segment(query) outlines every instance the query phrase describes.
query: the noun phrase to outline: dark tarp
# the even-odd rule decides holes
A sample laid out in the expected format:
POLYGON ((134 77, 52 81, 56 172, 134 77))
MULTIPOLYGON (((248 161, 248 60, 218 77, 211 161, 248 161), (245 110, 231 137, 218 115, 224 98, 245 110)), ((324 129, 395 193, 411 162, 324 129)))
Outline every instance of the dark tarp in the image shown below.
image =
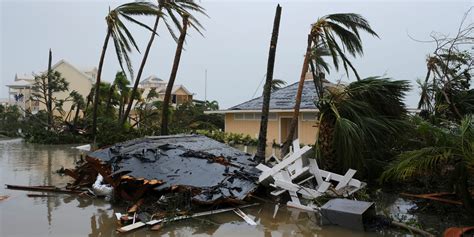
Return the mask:
POLYGON ((252 156, 234 148, 201 135, 176 135, 174 136, 158 136, 132 140, 90 153, 88 156, 99 159, 111 165, 113 173, 129 172, 128 175, 137 178, 161 180, 166 182, 155 189, 162 190, 175 186, 189 186, 201 189, 201 193, 193 197, 194 201, 211 202, 221 199, 231 198, 237 200, 242 200, 251 192, 255 190, 257 186, 255 182, 261 172, 254 168, 258 164, 252 160, 252 156))

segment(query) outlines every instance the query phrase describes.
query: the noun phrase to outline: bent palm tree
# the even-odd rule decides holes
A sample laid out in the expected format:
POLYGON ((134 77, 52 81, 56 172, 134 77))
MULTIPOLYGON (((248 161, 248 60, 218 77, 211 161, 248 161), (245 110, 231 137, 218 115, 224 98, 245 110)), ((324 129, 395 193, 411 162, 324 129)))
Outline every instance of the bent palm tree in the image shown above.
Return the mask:
POLYGON ((318 106, 320 110, 320 136, 317 140, 316 146, 320 156, 322 165, 329 170, 344 170, 348 168, 360 169, 365 167, 365 161, 364 156, 371 152, 390 145, 389 139, 402 131, 405 126, 403 121, 406 111, 403 101, 403 97, 410 87, 408 81, 392 81, 387 78, 371 77, 350 84, 346 86, 327 87, 327 95, 320 100, 318 106))
MULTIPOLYGON (((123 71, 124 71, 123 62, 125 61, 127 68, 133 78, 133 71, 130 59, 128 55, 132 48, 131 45, 138 50, 138 47, 132 35, 125 25, 121 18, 124 18, 135 23, 147 28, 147 26, 133 19, 132 16, 141 15, 158 15, 157 9, 151 4, 143 2, 135 2, 133 3, 128 3, 121 5, 109 12, 105 19, 107 24, 107 33, 103 45, 98 68, 96 81, 96 85, 100 85, 102 71, 105 55, 110 37, 113 40, 118 61, 123 71)), ((93 147, 96 143, 97 109, 99 101, 99 92, 100 86, 96 86, 95 90, 93 110, 93 122, 92 127, 93 147)))
MULTIPOLYGON (((182 15, 184 14, 189 15, 190 25, 194 28, 200 33, 200 29, 202 27, 198 20, 189 12, 194 11, 206 15, 203 8, 196 3, 192 0, 158 0, 158 8, 160 12, 166 11, 168 16, 172 21, 175 27, 181 31, 182 27, 175 14, 182 15)), ((132 95, 137 93, 138 86, 140 82, 141 78, 150 50, 155 38, 155 33, 158 28, 159 20, 164 16, 161 14, 156 16, 155 22, 153 28, 150 38, 143 56, 134 84, 132 91, 132 95)), ((124 113, 121 117, 120 123, 123 124, 128 117, 133 104, 133 97, 130 97, 127 107, 124 113)), ((174 27, 168 22, 167 18, 164 18, 164 22, 169 32, 174 39, 177 40, 176 36, 174 32, 174 27)))
POLYGON ((340 59, 346 72, 348 75, 348 66, 350 67, 358 80, 360 80, 360 77, 345 53, 347 52, 354 57, 363 54, 362 42, 359 33, 360 30, 364 31, 373 36, 379 37, 371 28, 367 20, 358 14, 352 13, 340 13, 327 15, 319 19, 311 26, 311 30, 308 36, 308 43, 297 92, 293 116, 290 125, 290 129, 282 150, 283 155, 287 153, 290 145, 294 137, 298 120, 302 89, 304 84, 305 76, 308 71, 308 65, 310 61, 312 44, 313 46, 327 48, 332 59, 333 64, 336 70, 339 70, 340 59))

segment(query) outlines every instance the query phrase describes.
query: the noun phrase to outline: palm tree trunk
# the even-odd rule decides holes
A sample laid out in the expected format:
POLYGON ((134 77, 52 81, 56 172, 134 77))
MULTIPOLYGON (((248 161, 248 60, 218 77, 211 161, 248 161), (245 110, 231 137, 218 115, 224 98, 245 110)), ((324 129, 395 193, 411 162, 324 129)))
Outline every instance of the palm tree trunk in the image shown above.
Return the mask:
POLYGON ((92 131, 93 145, 93 149, 96 149, 96 138, 97 118, 97 111, 99 103, 99 97, 100 85, 102 69, 107 48, 112 29, 109 26, 103 45, 102 52, 100 58, 97 75, 95 86, 94 102, 93 109, 93 118, 92 131))
POLYGON ((188 16, 184 14, 183 19, 183 26, 178 42, 176 50, 172 69, 169 80, 167 86, 163 103, 162 112, 161 131, 161 135, 168 135, 168 126, 169 108, 169 104, 173 85, 176 78, 183 46, 185 39, 186 34, 188 25, 188 16))
MULTIPOLYGON (((424 88, 423 87, 420 97, 420 101, 419 101, 417 109, 421 109, 422 106, 427 96, 427 90, 426 92, 424 88)), ((425 85, 427 84, 430 76, 431 72, 430 68, 428 67, 426 76, 425 77, 425 85)))
POLYGON ((281 8, 278 3, 276 10, 274 21, 268 60, 267 66, 266 81, 264 86, 263 97, 262 113, 260 127, 257 149, 256 158, 260 161, 265 160, 265 153, 267 137, 267 129, 268 123, 269 107, 271 92, 271 88, 273 77, 275 58, 276 51, 278 38, 281 13, 281 8))
POLYGON ((76 108, 75 115, 73 121, 73 127, 76 128, 77 120, 79 115, 80 109, 80 108, 78 105, 76 108))
POLYGON ((111 107, 112 97, 114 92, 115 86, 114 84, 111 84, 109 90, 106 106, 106 113, 109 114, 111 107))
POLYGON ((297 124, 298 126, 298 119, 300 108, 302 93, 303 88, 305 79, 305 76, 308 71, 311 52, 312 39, 310 33, 308 36, 306 53, 305 55, 301 73, 296 96, 295 101, 295 105, 292 119, 290 125, 290 130, 286 139, 286 140, 283 145, 282 152, 282 156, 287 154, 289 150, 289 147, 292 142, 295 135, 297 124))
POLYGON ((335 151, 333 144, 335 125, 335 119, 333 115, 329 114, 321 118, 319 125, 318 137, 317 141, 316 146, 320 153, 320 161, 322 168, 323 168, 329 171, 334 171, 337 166, 337 163, 335 151))
MULTIPOLYGON (((134 96, 137 92, 138 87, 143 71, 145 65, 152 45, 155 37, 160 17, 159 14, 156 18, 153 29, 153 32, 152 32, 146 49, 139 69, 134 84, 128 104, 125 111, 120 118, 120 124, 124 124, 129 115, 135 96, 134 96)), ((160 10, 161 12, 161 7, 160 10)))
POLYGON ((48 119, 48 123, 50 128, 54 127, 53 121, 54 123, 52 107, 52 102, 51 79, 52 74, 51 70, 52 64, 52 52, 50 48, 49 53, 48 64, 47 79, 48 77, 47 84, 47 105, 48 119))

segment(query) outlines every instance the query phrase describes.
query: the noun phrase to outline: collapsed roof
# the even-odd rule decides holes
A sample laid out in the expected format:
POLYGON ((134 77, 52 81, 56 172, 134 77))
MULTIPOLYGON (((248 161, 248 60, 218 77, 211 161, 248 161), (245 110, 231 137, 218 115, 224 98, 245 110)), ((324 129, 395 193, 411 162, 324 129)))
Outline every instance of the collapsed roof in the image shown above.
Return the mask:
POLYGON ((191 187, 201 189, 199 193, 192 197, 194 201, 209 203, 224 199, 242 200, 257 187, 255 181, 261 172, 253 167, 258 164, 251 159, 251 155, 201 135, 175 135, 173 136, 158 136, 132 140, 90 153, 88 156, 102 161, 110 165, 113 173, 126 173, 136 179, 157 180, 164 181, 164 183, 156 187, 158 191, 177 186, 191 187))

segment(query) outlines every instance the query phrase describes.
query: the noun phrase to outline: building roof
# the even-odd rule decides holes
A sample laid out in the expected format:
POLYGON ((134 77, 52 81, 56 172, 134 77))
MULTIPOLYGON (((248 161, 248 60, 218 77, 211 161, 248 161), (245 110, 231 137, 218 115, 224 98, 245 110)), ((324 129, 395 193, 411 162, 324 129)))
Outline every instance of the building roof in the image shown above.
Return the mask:
MULTIPOLYGON (((172 94, 176 93, 179 89, 183 89, 186 93, 186 94, 191 95, 193 94, 182 85, 173 85, 172 90, 172 94)), ((165 93, 166 91, 166 86, 165 86, 160 89, 156 91, 159 93, 165 93)))
POLYGON ((140 84, 153 83, 165 82, 163 80, 155 75, 151 75, 149 76, 140 82, 140 84))
MULTIPOLYGON (((18 87, 23 85, 27 85, 28 81, 31 85, 34 81, 36 75, 45 73, 47 71, 42 71, 37 74, 33 72, 31 73, 17 73, 15 76, 14 82, 11 84, 7 85, 7 87, 18 87)), ((95 73, 96 68, 89 68, 85 71, 79 69, 70 63, 63 59, 61 59, 55 64, 51 67, 52 70, 56 70, 60 65, 64 64, 70 67, 75 70, 86 78, 92 83, 94 83, 95 79, 92 74, 89 73, 95 73)))
POLYGON ((32 87, 33 81, 22 79, 18 80, 16 80, 12 83, 5 86, 12 88, 27 88, 32 87))
POLYGON ((15 76, 15 81, 24 80, 34 80, 34 75, 33 77, 32 73, 17 73, 15 76))
MULTIPOLYGON (((293 110, 295 105, 295 100, 297 92, 298 86, 298 82, 285 87, 271 93, 270 106, 270 110, 293 110)), ((302 95, 300 109, 303 110, 316 110, 317 108, 315 104, 316 92, 314 84, 312 80, 305 80, 302 95)), ((263 103, 263 98, 261 95, 260 97, 253 99, 229 108, 228 111, 243 110, 247 111, 250 110, 261 110, 263 103)))

